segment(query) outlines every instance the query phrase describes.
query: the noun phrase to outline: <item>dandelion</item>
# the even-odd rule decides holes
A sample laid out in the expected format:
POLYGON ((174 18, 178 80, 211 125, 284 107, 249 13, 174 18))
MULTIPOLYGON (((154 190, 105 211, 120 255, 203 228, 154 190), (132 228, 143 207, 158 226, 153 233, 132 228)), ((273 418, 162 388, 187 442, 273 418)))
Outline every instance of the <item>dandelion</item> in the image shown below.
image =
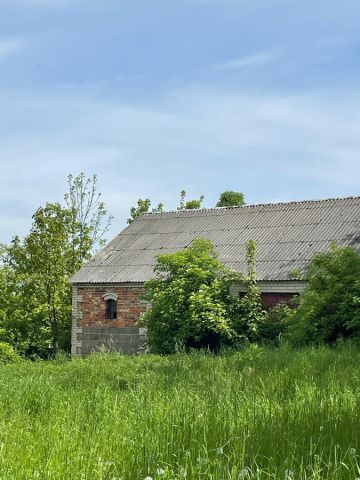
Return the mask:
POLYGON ((160 475, 164 475, 165 471, 165 470, 159 467, 158 469, 157 467, 156 474, 162 476, 160 475))

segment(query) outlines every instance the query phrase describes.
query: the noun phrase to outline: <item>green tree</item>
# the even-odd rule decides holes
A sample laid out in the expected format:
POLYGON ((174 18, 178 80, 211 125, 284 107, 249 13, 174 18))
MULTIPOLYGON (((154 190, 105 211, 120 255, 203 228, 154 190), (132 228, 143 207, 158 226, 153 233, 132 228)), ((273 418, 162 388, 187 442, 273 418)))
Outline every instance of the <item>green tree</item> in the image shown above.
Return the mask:
POLYGON ((102 200, 102 194, 98 192, 97 180, 97 176, 87 177, 83 172, 76 176, 68 175, 68 191, 64 196, 66 206, 71 213, 70 232, 72 246, 73 264, 74 270, 79 268, 85 260, 88 260, 93 252, 99 247, 103 246, 105 242, 104 236, 109 230, 113 216, 108 216, 105 204, 102 200))
POLYGON ((244 194, 240 192, 230 191, 225 191, 221 194, 216 206, 217 207, 241 206, 245 205, 245 199, 244 194))
POLYGON ((180 191, 180 201, 177 210, 194 209, 200 209, 204 200, 204 196, 202 194, 199 199, 189 200, 190 201, 185 201, 186 195, 187 195, 185 190, 180 191))
POLYGON ((340 338, 346 338, 353 337, 360 338, 360 253, 349 247, 341 248, 333 244, 329 252, 318 254, 312 260, 306 279, 308 283, 304 292, 300 295, 298 308, 290 314, 288 336, 291 340, 297 343, 312 343, 333 342, 340 338))
POLYGON ((209 240, 203 239, 196 239, 188 248, 173 254, 166 254, 158 256, 155 268, 156 277, 146 282, 146 299, 151 303, 151 307, 144 316, 144 322, 148 328, 148 340, 153 353, 173 353, 178 346, 218 349, 221 344, 233 344, 237 341, 238 336, 232 326, 232 315, 236 313, 239 300, 231 294, 229 288, 232 283, 239 279, 239 275, 226 267, 220 262, 213 246, 209 240))
POLYGON ((44 207, 40 207, 33 216, 33 222, 30 233, 22 241, 16 237, 6 251, 5 262, 9 272, 8 279, 15 290, 11 300, 17 302, 17 309, 13 313, 9 304, 7 330, 10 332, 16 347, 28 355, 35 354, 42 356, 49 350, 55 352, 60 348, 68 348, 71 317, 71 289, 67 278, 73 273, 71 231, 72 213, 57 203, 52 204, 48 203, 44 207))
POLYGON ((9 246, 2 246, 0 253, 0 341, 6 341, 15 347, 17 351, 24 355, 45 357, 59 349, 68 349, 70 344, 71 308, 71 287, 68 280, 102 241, 103 235, 107 230, 112 217, 107 217, 106 209, 97 192, 96 177, 88 179, 81 173, 78 177, 69 176, 69 193, 65 195, 66 207, 56 203, 48 203, 34 213, 30 233, 22 239, 15 237, 9 246))
MULTIPOLYGON (((134 220, 140 216, 145 213, 148 213, 150 209, 151 203, 150 199, 138 199, 136 207, 132 207, 130 210, 130 218, 127 219, 127 223, 129 224, 133 222, 134 220)), ((159 203, 156 207, 152 209, 152 212, 162 212, 164 207, 163 203, 159 203)))

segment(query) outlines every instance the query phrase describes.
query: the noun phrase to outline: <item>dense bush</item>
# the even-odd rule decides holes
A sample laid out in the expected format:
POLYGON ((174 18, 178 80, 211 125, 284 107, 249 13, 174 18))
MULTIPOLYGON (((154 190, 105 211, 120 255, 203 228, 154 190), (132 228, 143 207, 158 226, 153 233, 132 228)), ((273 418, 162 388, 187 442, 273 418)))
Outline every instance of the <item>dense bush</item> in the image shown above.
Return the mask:
POLYGON ((4 342, 0 342, 0 364, 10 363, 14 363, 20 361, 20 358, 13 348, 9 344, 4 342))
POLYGON ((142 319, 148 328, 148 341, 153 353, 174 353, 177 347, 206 348, 216 350, 225 345, 236 345, 245 340, 253 341, 258 337, 258 325, 264 316, 256 283, 255 256, 255 242, 248 243, 248 275, 243 277, 226 267, 219 261, 212 243, 205 239, 196 239, 189 248, 176 253, 159 255, 155 269, 156 277, 146 283, 146 299, 151 302, 151 307, 142 319), (230 286, 236 281, 243 281, 247 287, 247 293, 242 300, 230 293, 230 286))
POLYGON ((299 299, 299 306, 290 316, 288 334, 288 338, 296 343, 318 343, 325 342, 330 343, 342 338, 355 337, 360 339, 360 254, 350 247, 339 248, 334 244, 330 252, 318 254, 313 258, 307 276, 308 286, 299 299))
POLYGON ((153 353, 174 353, 177 347, 208 347, 212 349, 217 349, 221 343, 232 343, 237 336, 231 325, 231 316, 236 307, 236 298, 230 294, 229 287, 237 278, 237 274, 224 267, 218 259, 215 251, 210 241, 203 239, 196 239, 189 248, 173 254, 165 254, 158 257, 155 269, 156 278, 149 280, 145 285, 147 292, 146 297, 151 303, 151 307, 144 316, 144 321, 148 328, 148 340, 153 353))

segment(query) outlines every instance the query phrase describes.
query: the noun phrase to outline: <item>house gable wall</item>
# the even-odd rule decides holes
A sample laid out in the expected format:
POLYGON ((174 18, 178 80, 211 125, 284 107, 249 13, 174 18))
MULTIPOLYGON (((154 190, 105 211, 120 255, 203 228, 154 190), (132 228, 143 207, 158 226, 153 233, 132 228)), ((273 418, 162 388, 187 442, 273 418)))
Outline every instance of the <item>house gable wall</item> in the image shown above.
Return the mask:
POLYGON ((120 351, 124 353, 133 354, 143 350, 145 341, 145 329, 137 327, 137 323, 141 315, 147 308, 147 303, 141 299, 144 289, 142 285, 124 284, 126 285, 82 285, 73 287, 72 319, 72 355, 85 355, 93 351, 97 351, 102 347, 106 347, 106 349, 120 351), (106 299, 108 294, 112 294, 117 300, 117 319, 106 319, 106 299))

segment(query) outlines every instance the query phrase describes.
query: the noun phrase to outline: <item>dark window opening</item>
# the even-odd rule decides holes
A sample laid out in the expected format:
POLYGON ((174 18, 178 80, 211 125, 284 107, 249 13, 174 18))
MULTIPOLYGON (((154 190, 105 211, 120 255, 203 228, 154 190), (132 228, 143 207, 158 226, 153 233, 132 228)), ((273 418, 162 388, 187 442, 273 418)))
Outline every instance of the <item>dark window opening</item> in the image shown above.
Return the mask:
POLYGON ((117 303, 116 301, 112 299, 108 299, 107 301, 106 299, 106 318, 112 320, 117 318, 117 303))

